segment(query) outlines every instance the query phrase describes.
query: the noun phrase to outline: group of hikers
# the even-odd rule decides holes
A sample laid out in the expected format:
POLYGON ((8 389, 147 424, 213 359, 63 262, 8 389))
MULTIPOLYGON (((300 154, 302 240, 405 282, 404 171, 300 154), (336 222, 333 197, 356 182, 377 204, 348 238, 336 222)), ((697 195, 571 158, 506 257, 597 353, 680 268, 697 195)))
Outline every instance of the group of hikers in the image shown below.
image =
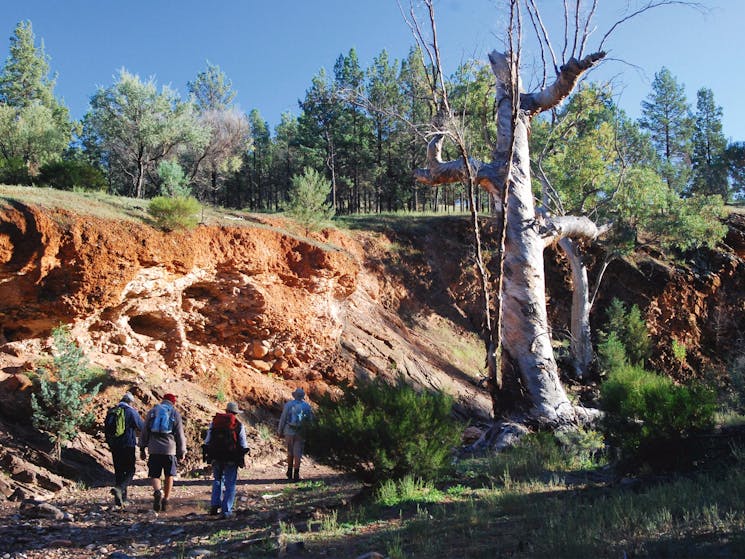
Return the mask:
MULTIPOLYGON (((134 406, 134 396, 127 391, 118 403, 108 411, 104 423, 105 436, 112 455, 115 479, 111 492, 116 506, 121 507, 128 502, 128 488, 134 477, 136 466, 136 450, 139 446, 140 459, 147 460, 148 475, 153 492, 153 511, 168 512, 170 497, 179 463, 185 458, 187 450, 182 417, 176 407, 177 396, 170 393, 164 395, 161 402, 147 412, 144 421, 134 406)), ((217 413, 209 424, 202 447, 202 458, 212 466, 213 478, 209 514, 229 518, 233 516, 238 469, 245 466, 245 456, 249 451, 245 428, 237 416, 242 412, 236 402, 228 402, 224 413, 217 413)), ((287 479, 294 481, 300 480, 299 472, 303 451, 303 439, 299 431, 300 423, 312 417, 312 409, 306 400, 303 388, 296 388, 292 393, 293 398, 284 405, 278 427, 278 433, 284 437, 287 449, 287 479)))

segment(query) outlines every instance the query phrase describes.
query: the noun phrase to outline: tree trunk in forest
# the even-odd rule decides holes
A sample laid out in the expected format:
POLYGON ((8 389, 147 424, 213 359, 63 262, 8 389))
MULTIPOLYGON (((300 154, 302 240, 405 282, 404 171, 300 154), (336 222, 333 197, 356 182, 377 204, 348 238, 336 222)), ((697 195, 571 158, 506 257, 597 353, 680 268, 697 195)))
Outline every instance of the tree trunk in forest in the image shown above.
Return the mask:
MULTIPOLYGON (((516 63, 505 54, 494 51, 488 56, 496 79, 497 143, 489 164, 473 160, 468 162, 477 171, 476 182, 497 200, 504 200, 499 209, 505 220, 504 252, 501 302, 503 326, 501 340, 503 351, 501 362, 504 372, 516 368, 529 397, 530 413, 535 420, 556 425, 576 421, 582 412, 571 404, 559 379, 559 373, 552 347, 546 307, 543 253, 547 236, 566 237, 564 230, 582 230, 587 223, 579 218, 565 218, 564 222, 552 222, 550 216, 538 215, 534 205, 530 170, 529 133, 531 117, 555 106, 570 94, 582 73, 604 57, 604 53, 595 53, 579 61, 572 59, 562 66, 555 82, 545 89, 531 94, 519 93, 519 99, 513 99, 513 81, 518 79, 516 63), (513 103, 520 103, 514 113, 513 103)), ((414 173, 418 180, 432 186, 464 181, 466 164, 462 159, 443 163, 441 153, 444 135, 437 135, 429 144, 427 157, 428 167, 414 173)))

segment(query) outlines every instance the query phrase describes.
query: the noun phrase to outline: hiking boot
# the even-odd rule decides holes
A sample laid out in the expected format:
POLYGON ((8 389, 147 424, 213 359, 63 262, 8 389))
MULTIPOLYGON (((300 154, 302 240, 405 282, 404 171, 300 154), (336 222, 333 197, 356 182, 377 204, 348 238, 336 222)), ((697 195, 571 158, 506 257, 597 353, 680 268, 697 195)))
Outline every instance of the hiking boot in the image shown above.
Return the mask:
POLYGON ((117 487, 113 487, 109 492, 113 495, 115 504, 117 507, 121 507, 123 504, 122 493, 121 489, 117 487))
POLYGON ((211 506, 209 511, 209 515, 214 516, 218 515, 219 511, 219 506, 211 506))
POLYGON ((168 509, 169 504, 168 500, 164 499, 162 499, 160 507, 160 509, 162 512, 166 512, 168 509))
POLYGON ((292 479, 293 472, 291 467, 290 465, 287 469, 286 475, 287 479, 292 479))
POLYGON ((292 479, 295 481, 299 481, 300 479, 299 472, 299 468, 295 468, 293 472, 293 474, 292 479))
POLYGON ((162 501, 162 494, 160 490, 155 490, 153 494, 153 510, 158 513, 161 509, 162 501))

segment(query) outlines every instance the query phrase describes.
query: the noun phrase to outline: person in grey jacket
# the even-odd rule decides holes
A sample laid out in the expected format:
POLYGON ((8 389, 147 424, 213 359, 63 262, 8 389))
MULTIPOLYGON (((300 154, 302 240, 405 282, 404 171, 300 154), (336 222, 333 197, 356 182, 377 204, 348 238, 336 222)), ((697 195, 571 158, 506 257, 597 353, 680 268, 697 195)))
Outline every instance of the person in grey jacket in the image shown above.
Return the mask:
POLYGON ((140 442, 140 453, 143 461, 146 457, 146 448, 149 454, 148 463, 148 472, 153 490, 153 511, 168 511, 170 496, 177 471, 178 461, 183 460, 186 454, 186 447, 182 417, 175 407, 176 399, 175 395, 169 393, 164 395, 161 403, 156 405, 148 412, 140 442), (161 474, 165 478, 161 487, 161 474))
POLYGON ((292 393, 293 399, 287 402, 283 408, 278 427, 278 433, 285 438, 287 450, 287 468, 286 477, 291 480, 300 481, 299 470, 303 453, 304 441, 299 431, 301 424, 304 420, 313 420, 313 415, 312 410, 309 404, 304 400, 305 396, 304 390, 298 387, 292 393))
POLYGON ((135 450, 137 446, 137 433, 143 431, 143 421, 136 409, 132 405, 135 399, 130 392, 126 392, 114 408, 122 408, 124 415, 124 432, 119 436, 107 435, 107 442, 110 448, 115 476, 114 486, 111 490, 116 506, 123 506, 128 501, 128 486, 132 482, 135 472, 136 459, 135 450))

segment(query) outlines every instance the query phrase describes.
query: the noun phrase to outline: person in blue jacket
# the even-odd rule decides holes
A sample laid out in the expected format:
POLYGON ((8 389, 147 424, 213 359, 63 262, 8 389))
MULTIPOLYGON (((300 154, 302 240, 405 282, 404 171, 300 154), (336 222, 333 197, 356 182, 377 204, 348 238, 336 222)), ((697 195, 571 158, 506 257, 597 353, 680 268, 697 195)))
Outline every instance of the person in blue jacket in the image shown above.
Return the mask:
POLYGON ((117 408, 122 408, 124 419, 124 432, 119 436, 107 431, 107 442, 111 450, 115 476, 114 486, 111 490, 116 506, 123 506, 128 500, 127 490, 129 485, 132 481, 135 473, 137 438, 137 433, 143 430, 143 421, 140 415, 133 406, 134 398, 130 392, 126 392, 122 397, 120 402, 110 411, 109 415, 117 408))

